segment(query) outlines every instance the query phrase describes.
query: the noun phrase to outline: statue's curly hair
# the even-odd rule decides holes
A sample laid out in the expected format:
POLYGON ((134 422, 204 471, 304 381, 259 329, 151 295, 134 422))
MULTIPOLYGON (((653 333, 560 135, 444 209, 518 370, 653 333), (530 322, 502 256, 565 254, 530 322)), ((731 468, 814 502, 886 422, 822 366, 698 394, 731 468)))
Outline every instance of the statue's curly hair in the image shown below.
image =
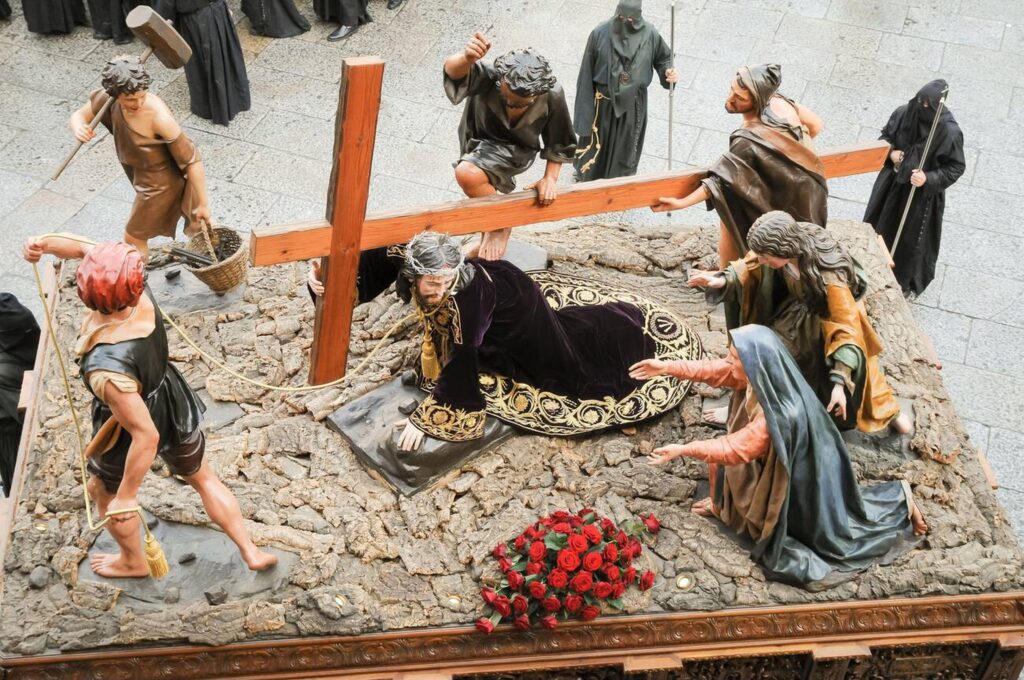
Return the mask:
POLYGON ((539 54, 535 53, 532 48, 513 50, 502 55, 494 61, 494 67, 499 76, 504 79, 511 90, 518 95, 526 97, 538 96, 547 92, 553 88, 556 83, 556 79, 552 72, 548 60, 539 54))
POLYGON ((116 97, 122 94, 131 94, 141 91, 149 91, 152 79, 149 73, 136 57, 129 55, 120 55, 107 62, 101 74, 101 85, 105 92, 112 97, 116 97))
POLYGON ((837 275, 850 289, 856 299, 863 294, 863 283, 856 274, 855 262, 846 250, 825 228, 811 223, 799 222, 786 212, 772 211, 763 215, 755 221, 747 235, 748 246, 753 253, 795 259, 807 297, 806 302, 811 309, 824 318, 829 316, 825 286, 822 274, 827 271, 837 275))
MULTIPOLYGON (((445 233, 425 231, 415 235, 405 248, 405 255, 396 284, 396 291, 401 299, 406 302, 411 300, 416 280, 421 276, 441 273, 449 270, 458 274, 457 285, 461 289, 473 279, 475 270, 471 264, 465 261, 459 241, 445 233)), ((458 292, 453 288, 452 293, 458 292)))

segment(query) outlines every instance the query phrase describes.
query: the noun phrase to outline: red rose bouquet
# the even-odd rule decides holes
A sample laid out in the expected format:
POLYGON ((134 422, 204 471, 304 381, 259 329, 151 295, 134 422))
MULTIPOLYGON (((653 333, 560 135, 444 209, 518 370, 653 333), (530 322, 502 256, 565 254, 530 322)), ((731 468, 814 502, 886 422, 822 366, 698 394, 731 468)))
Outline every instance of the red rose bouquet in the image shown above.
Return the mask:
POLYGON ((476 621, 476 628, 490 634, 501 619, 512 622, 517 629, 526 630, 536 623, 549 630, 572 616, 588 621, 598 617, 603 603, 614 609, 623 609, 622 598, 629 584, 636 584, 642 591, 651 588, 656 577, 652 571, 638 572, 633 563, 642 553, 641 535, 658 533, 660 524, 653 514, 640 521, 630 520, 621 527, 590 509, 583 509, 574 515, 562 510, 538 521, 513 540, 494 547, 492 554, 499 564, 503 577, 498 589, 484 588, 480 594, 493 613, 476 621))

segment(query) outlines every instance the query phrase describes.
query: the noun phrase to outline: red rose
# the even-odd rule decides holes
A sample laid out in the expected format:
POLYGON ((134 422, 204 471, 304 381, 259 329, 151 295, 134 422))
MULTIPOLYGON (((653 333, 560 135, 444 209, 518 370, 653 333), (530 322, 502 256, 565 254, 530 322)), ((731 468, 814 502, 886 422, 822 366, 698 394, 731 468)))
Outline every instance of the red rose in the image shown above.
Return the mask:
POLYGON ((579 568, 580 564, 580 559, 577 553, 570 549, 563 549, 558 553, 557 563, 559 567, 567 572, 572 572, 579 568))
POLYGON ((537 533, 538 533, 535 527, 531 526, 525 530, 524 535, 528 538, 526 539, 532 540, 536 539, 537 533))
POLYGON ((618 581, 621 576, 621 572, 619 568, 613 564, 606 564, 603 571, 607 577, 610 581, 618 581))
POLYGON ((581 571, 574 577, 570 583, 570 586, 572 590, 578 593, 586 592, 593 586, 593 577, 589 572, 581 571))
POLYGON ((607 561, 612 562, 616 561, 618 559, 619 553, 617 546, 613 543, 609 543, 604 547, 603 554, 607 561))
POLYGON ((568 547, 573 550, 581 553, 587 550, 589 546, 587 539, 583 535, 575 534, 568 537, 568 547))
POLYGON ((577 612, 583 606, 584 602, 583 598, 578 595, 567 595, 564 602, 566 610, 571 613, 577 612))
POLYGON ((636 569, 632 567, 629 567, 625 570, 623 578, 626 583, 629 584, 636 580, 637 574, 636 569))
POLYGON ((601 599, 604 599, 608 597, 612 594, 613 590, 612 586, 607 582, 597 582, 594 587, 593 592, 595 596, 601 599))
POLYGON ((484 588, 479 592, 487 605, 493 606, 497 596, 496 592, 490 588, 484 588))
POLYGON ((649 589, 653 586, 655 578, 655 574, 651 571, 645 571, 640 579, 639 587, 643 592, 649 589))
POLYGON ((513 622, 516 629, 524 631, 530 629, 530 622, 528 616, 523 614, 516 617, 513 622))
POLYGON ((546 555, 547 549, 544 543, 540 541, 535 541, 530 545, 529 552, 529 556, 531 560, 538 561, 542 559, 546 555))
POLYGON ((575 528, 579 527, 583 524, 583 520, 578 516, 574 516, 569 519, 570 524, 575 528))
POLYGON ((499 566, 500 570, 504 573, 508 572, 512 567, 512 562, 507 558, 499 558, 499 566))
POLYGON ((577 514, 580 518, 584 518, 589 514, 593 513, 595 511, 591 508, 582 508, 577 514))
POLYGON ((514 542, 514 548, 518 551, 522 551, 525 547, 528 540, 525 534, 522 534, 516 538, 514 542))
POLYGON ((604 562, 600 552, 593 551, 595 552, 590 552, 585 555, 582 563, 585 570, 594 571, 600 569, 604 562))
POLYGON ((638 539, 631 537, 629 541, 629 545, 633 552, 633 556, 634 558, 638 556, 642 553, 642 545, 638 539))
POLYGON ((567 520, 570 516, 569 513, 563 510, 557 510, 551 514, 550 518, 556 522, 567 520))
POLYGON ((625 592, 626 588, 626 584, 620 581, 613 584, 612 597, 616 599, 622 597, 625 592))
POLYGON ((549 612, 557 612, 561 607, 561 603, 559 599, 554 595, 550 595, 543 600, 542 605, 543 609, 549 612))
POLYGON ((561 569, 555 569, 550 574, 547 580, 549 585, 554 588, 559 589, 564 588, 568 582, 568 574, 561 569))
POLYGON ((542 564, 538 562, 534 562, 530 561, 525 570, 526 575, 536 575, 541 573, 544 568, 542 564))
POLYGON ((513 611, 517 614, 521 614, 526 612, 528 608, 528 600, 521 595, 517 595, 512 598, 512 605, 513 611))
POLYGON ((567 522, 561 522, 554 524, 551 528, 553 532, 568 534, 572 532, 572 526, 567 522))
POLYGON ((507 556, 507 546, 504 544, 499 544, 494 547, 492 551, 492 555, 497 559, 504 558, 507 556))
POLYGON ((588 605, 583 608, 580 615, 582 620, 587 621, 595 619, 600 613, 600 609, 593 605, 588 605))
POLYGON ((530 596, 537 600, 544 598, 547 591, 546 585, 542 582, 538 580, 534 580, 529 584, 528 589, 530 596))
POLYGON ((541 618, 540 622, 543 627, 547 629, 553 629, 557 627, 558 623, 556 617, 552 615, 548 615, 541 618))
POLYGON ((643 520, 645 525, 647 529, 650 533, 655 534, 660 530, 661 526, 660 521, 651 513, 648 517, 643 520))
POLYGON ((624 531, 619 530, 616 536, 616 543, 620 546, 618 547, 623 547, 627 545, 628 541, 628 537, 624 531))
POLYGON ((547 517, 540 520, 538 524, 545 527, 549 527, 555 522, 551 517, 547 517))
POLYGON ((490 619, 486 618, 481 618, 476 620, 475 625, 477 630, 482 633, 489 634, 493 632, 495 628, 494 623, 490 619))
POLYGON ((601 542, 602 536, 600 529, 591 523, 582 528, 582 533, 588 539, 591 544, 597 544, 601 542))
POLYGON ((616 529, 614 522, 607 518, 601 519, 601 527, 605 534, 609 536, 613 535, 615 533, 616 529))
POLYGON ((517 590, 521 589, 525 582, 524 576, 518 572, 514 571, 508 571, 506 577, 507 575, 508 586, 513 590, 517 590))
POLYGON ((535 534, 535 539, 540 540, 544 538, 548 533, 549 532, 545 529, 538 529, 535 534))
POLYGON ((505 617, 510 616, 512 612, 511 604, 508 598, 504 596, 498 596, 493 604, 494 609, 502 616, 505 617))

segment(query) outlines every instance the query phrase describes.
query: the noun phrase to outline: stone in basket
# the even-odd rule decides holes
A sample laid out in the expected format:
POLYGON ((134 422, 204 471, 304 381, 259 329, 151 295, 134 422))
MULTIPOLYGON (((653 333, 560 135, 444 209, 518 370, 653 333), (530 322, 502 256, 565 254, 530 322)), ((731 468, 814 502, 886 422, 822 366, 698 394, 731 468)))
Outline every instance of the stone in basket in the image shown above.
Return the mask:
POLYGON ((185 249, 191 252, 213 258, 216 263, 203 267, 195 267, 185 263, 184 267, 202 281, 213 291, 219 293, 227 292, 246 280, 249 261, 243 245, 242 237, 234 229, 221 225, 210 226, 204 223, 200 232, 191 237, 185 249))

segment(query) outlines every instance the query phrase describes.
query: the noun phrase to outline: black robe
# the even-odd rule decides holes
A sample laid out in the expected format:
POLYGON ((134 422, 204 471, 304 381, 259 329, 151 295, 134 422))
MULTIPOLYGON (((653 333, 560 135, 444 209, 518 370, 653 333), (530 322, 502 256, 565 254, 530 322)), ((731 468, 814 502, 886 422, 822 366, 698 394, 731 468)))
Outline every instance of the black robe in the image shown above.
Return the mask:
POLYGON ((191 113, 225 126, 237 113, 250 109, 250 89, 240 41, 225 0, 155 0, 154 6, 163 17, 174 22, 174 26, 193 50, 193 56, 184 66, 190 95, 191 113))
POLYGON ((26 24, 30 32, 42 34, 66 34, 71 32, 76 25, 89 25, 83 0, 22 0, 26 24))
POLYGON ((467 76, 457 82, 443 72, 445 93, 454 105, 466 101, 459 128, 461 161, 466 161, 483 170, 498 192, 509 193, 515 189, 515 176, 529 169, 539 153, 544 159, 560 163, 572 163, 575 154, 576 138, 562 86, 557 83, 547 92, 537 97, 512 127, 496 84, 500 79, 492 65, 477 61, 473 64, 467 76))
MULTIPOLYGON (((939 253, 946 190, 966 171, 962 133, 951 112, 946 110, 940 118, 924 169, 927 180, 924 186, 916 190, 894 258, 894 275, 905 293, 921 294, 934 278, 936 261, 939 253)), ((888 156, 876 180, 865 212, 864 221, 871 224, 891 249, 912 186, 909 182, 910 171, 918 165, 928 133, 929 126, 921 126, 908 145, 896 137, 908 113, 908 104, 895 109, 879 138, 889 142, 893 149, 904 151, 904 162, 898 171, 888 156)))
MULTIPOLYGON (((80 373, 87 388, 91 391, 87 374, 99 370, 106 370, 132 377, 140 386, 140 392, 159 435, 158 455, 165 458, 176 450, 186 449, 192 452, 196 441, 202 442, 200 427, 206 406, 169 359, 166 331, 159 308, 147 286, 146 293, 153 305, 155 314, 154 330, 146 337, 109 344, 96 344, 80 358, 80 373)), ((89 470, 102 479, 107 468, 123 464, 132 441, 130 433, 122 429, 112 447, 100 456, 89 457, 89 470)), ((92 406, 93 437, 97 435, 104 423, 113 416, 109 407, 95 395, 92 406)))
POLYGON ((23 373, 33 368, 40 336, 40 329, 31 312, 19 302, 15 296, 9 293, 0 293, 0 474, 5 495, 9 495, 16 461, 22 426, 23 418, 18 409, 23 373))
POLYGON ((241 7, 243 13, 249 18, 254 34, 277 38, 293 37, 304 33, 310 29, 310 25, 308 21, 296 7, 293 0, 242 0, 241 7))
POLYGON ((12 13, 12 10, 7 0, 0 0, 0 19, 9 19, 12 13))
POLYGON ((799 221, 826 226, 828 193, 822 162, 810 149, 787 133, 759 123, 748 124, 732 133, 729 151, 717 160, 702 183, 709 193, 708 210, 714 209, 733 237, 741 254, 747 252, 746 236, 754 221, 766 213, 775 210, 785 211, 799 221))
POLYGON ((647 105, 648 95, 647 90, 656 72, 663 87, 667 89, 671 86, 665 78, 666 71, 672 67, 672 52, 655 28, 647 24, 643 35, 635 37, 640 43, 632 59, 623 69, 631 88, 616 99, 612 100, 612 61, 620 59, 611 46, 611 23, 614 19, 596 27, 589 36, 578 76, 574 115, 575 131, 580 141, 574 164, 579 181, 635 175, 643 149, 648 115, 647 105))
MULTIPOLYGON (((854 572, 896 555, 914 545, 905 483, 896 480, 863 488, 859 485, 844 442, 838 430, 775 333, 764 326, 750 325, 731 331, 732 341, 765 418, 771 441, 771 455, 744 465, 753 477, 783 479, 787 483, 785 489, 772 488, 771 494, 785 493, 781 512, 770 534, 755 544, 751 554, 771 578, 816 590, 844 579, 838 572, 854 572)), ((715 507, 723 508, 727 466, 717 466, 715 507)))
POLYGON ((372 18, 367 10, 368 0, 313 0, 313 7, 317 17, 324 21, 332 21, 347 26, 357 26, 372 22, 372 18))
POLYGON ((409 419, 429 436, 448 441, 464 441, 482 436, 485 413, 525 429, 550 435, 572 435, 638 422, 672 409, 685 395, 688 385, 673 381, 638 382, 628 377, 629 366, 645 358, 697 358, 701 350, 692 333, 665 310, 633 294, 592 282, 550 272, 525 273, 508 262, 470 259, 475 272, 470 282, 428 313, 426 326, 441 367, 440 377, 422 384, 430 392, 409 419))
POLYGON ((140 5, 150 5, 149 0, 88 0, 89 9, 94 37, 103 40, 112 39, 117 44, 125 44, 132 41, 133 35, 126 25, 125 18, 130 11, 140 5))

